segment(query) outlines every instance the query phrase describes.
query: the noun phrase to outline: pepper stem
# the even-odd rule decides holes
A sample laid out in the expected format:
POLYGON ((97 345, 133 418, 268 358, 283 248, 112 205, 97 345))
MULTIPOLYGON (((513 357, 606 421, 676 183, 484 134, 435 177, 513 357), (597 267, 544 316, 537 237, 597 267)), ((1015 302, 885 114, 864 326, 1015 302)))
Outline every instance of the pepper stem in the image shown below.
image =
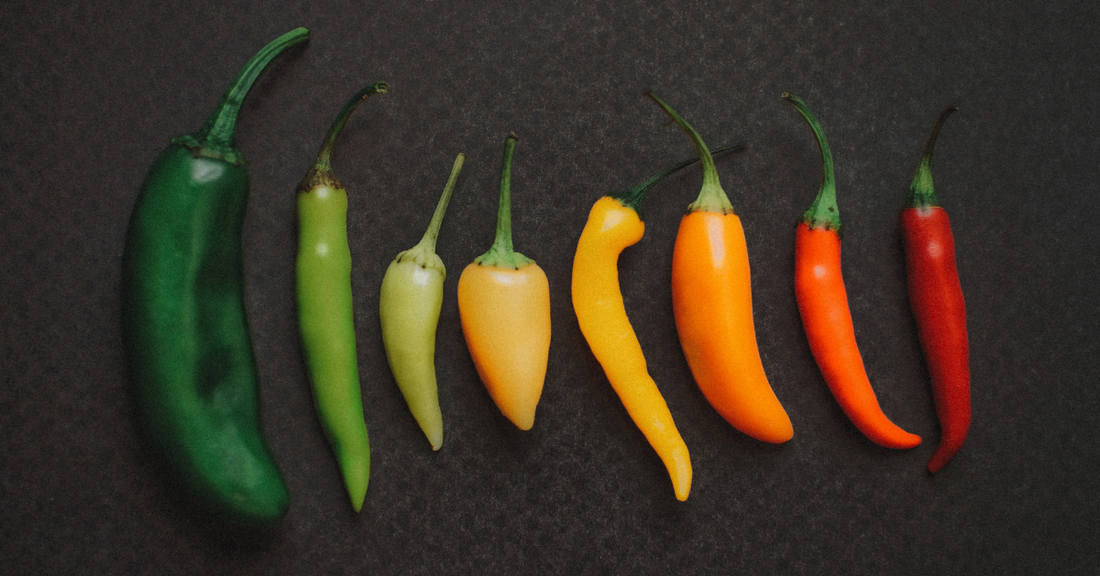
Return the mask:
POLYGON ((271 62, 289 48, 308 40, 310 31, 300 27, 284 34, 267 45, 250 60, 227 89, 220 102, 206 122, 197 132, 174 139, 173 142, 189 147, 197 154, 222 159, 235 164, 244 163, 244 157, 236 150, 235 133, 237 118, 245 97, 258 77, 271 62))
POLYGON ((517 269, 535 262, 525 256, 513 250, 511 223, 510 187, 512 159, 518 137, 511 132, 506 139, 499 195, 497 224, 495 241, 488 251, 475 259, 475 263, 481 265, 517 269))
POLYGON ((319 186, 328 186, 336 188, 344 188, 332 172, 331 163, 335 144, 350 116, 359 106, 366 99, 376 94, 383 94, 390 88, 387 82, 377 82, 364 88, 348 100, 334 120, 321 146, 313 167, 307 173, 297 188, 299 193, 307 192, 312 189, 319 186))
POLYGON ((697 132, 667 104, 649 90, 643 93, 652 100, 681 127, 691 140, 698 154, 703 173, 703 184, 699 195, 695 201, 687 207, 689 213, 698 211, 717 212, 724 214, 733 214, 734 210, 726 194, 720 184, 718 174, 711 153, 697 132))
POLYGON ((953 105, 946 108, 939 117, 932 130, 926 143, 907 197, 907 204, 909 208, 915 208, 924 209, 939 206, 938 200, 934 192, 931 168, 931 162, 934 146, 941 128, 948 116, 959 109, 953 105))
POLYGON ((417 247, 434 254, 442 221, 466 157, 463 153, 459 153, 454 162, 452 170, 441 197, 438 202, 429 225, 417 247))
POLYGON ((388 82, 379 82, 365 87, 348 101, 334 120, 321 147, 315 163, 315 169, 321 171, 330 171, 332 154, 337 139, 350 116, 358 107, 364 101, 372 95, 385 93, 389 88, 388 82))
MULTIPOLYGON (((632 209, 642 218, 641 203, 650 189, 666 177, 679 170, 699 161, 698 155, 685 159, 652 176, 648 179, 632 188, 609 195, 618 201, 625 207, 632 209)), ((724 144, 712 151, 712 155, 732 150, 739 150, 744 148, 744 144, 740 142, 724 144)))
POLYGON ((839 236, 842 226, 836 196, 834 168, 831 152, 826 138, 820 124, 808 107, 805 102, 795 95, 790 93, 784 93, 780 96, 792 105, 803 117, 813 131, 822 155, 823 173, 820 189, 809 209, 804 212, 801 218, 801 222, 805 222, 811 230, 818 228, 835 231, 839 236))

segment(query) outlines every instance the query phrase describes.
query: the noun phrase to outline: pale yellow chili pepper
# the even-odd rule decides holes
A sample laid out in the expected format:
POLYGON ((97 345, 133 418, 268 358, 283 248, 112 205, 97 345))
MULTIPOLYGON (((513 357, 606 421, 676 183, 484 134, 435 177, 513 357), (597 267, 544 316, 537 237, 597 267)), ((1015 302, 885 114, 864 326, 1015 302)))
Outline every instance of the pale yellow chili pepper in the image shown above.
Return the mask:
POLYGON ((436 242, 444 214, 466 156, 459 153, 454 163, 451 174, 427 230, 417 245, 397 255, 388 268, 381 284, 379 305, 383 342, 391 370, 412 414, 435 450, 440 450, 443 440, 443 425, 434 362, 436 331, 442 305, 444 280, 446 275, 445 265, 435 252, 436 242))

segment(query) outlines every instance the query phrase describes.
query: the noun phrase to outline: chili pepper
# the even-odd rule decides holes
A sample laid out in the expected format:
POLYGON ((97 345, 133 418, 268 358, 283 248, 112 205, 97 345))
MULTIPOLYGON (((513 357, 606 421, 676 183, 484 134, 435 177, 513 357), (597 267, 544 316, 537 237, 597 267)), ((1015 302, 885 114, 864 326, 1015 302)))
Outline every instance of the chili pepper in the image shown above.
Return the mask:
POLYGON ((518 137, 511 132, 506 140, 500 188, 496 237, 492 247, 464 269, 458 284, 458 303, 463 333, 479 376, 501 412, 521 430, 528 430, 533 426, 536 408, 543 388, 548 359, 551 330, 548 280, 542 269, 532 260, 513 250, 511 227, 511 208, 510 187, 512 158, 518 137))
MULTIPOLYGON (((692 474, 689 451, 677 429, 664 399, 647 369, 645 357, 625 310, 618 277, 617 261, 621 252, 641 239, 645 228, 641 212, 641 203, 649 190, 668 175, 697 161, 699 157, 692 157, 666 169, 633 188, 600 198, 594 205, 578 242, 572 273, 572 301, 581 331, 627 411, 666 466, 678 500, 683 501, 689 496, 692 474)), ((733 144, 715 151, 737 148, 741 144, 733 144)))
POLYGON ((827 384, 846 415, 861 432, 875 443, 888 448, 913 448, 921 442, 920 437, 905 431, 893 423, 882 411, 868 377, 858 348, 841 269, 841 221, 837 205, 832 154, 820 124, 804 102, 793 94, 783 93, 783 97, 803 116, 815 134, 822 155, 823 175, 821 187, 812 205, 803 215, 796 228, 795 253, 795 294, 811 351, 827 384))
POLYGON ((348 198, 346 189, 330 168, 335 144, 349 117, 362 102, 371 96, 386 92, 388 84, 380 82, 366 87, 348 101, 332 123, 313 166, 298 185, 299 247, 296 261, 299 328, 315 406, 322 428, 337 459, 353 509, 357 512, 361 510, 368 484, 370 468, 370 446, 363 413, 353 317, 351 278, 352 264, 347 235, 347 218, 348 198))
POLYGON ((262 433, 257 370, 246 314, 243 280, 242 227, 249 189, 249 178, 244 157, 235 145, 235 121, 247 92, 265 67, 285 50, 308 39, 308 31, 300 27, 276 39, 255 55, 239 73, 204 126, 193 134, 177 137, 155 160, 145 178, 128 225, 122 269, 122 327, 129 373, 135 386, 139 413, 152 444, 163 456, 184 487, 219 515, 244 525, 275 522, 285 514, 290 500, 283 477, 262 433))
POLYGON ((670 107, 654 94, 647 92, 648 96, 686 132, 700 157, 703 176, 701 192, 682 219, 674 246, 672 270, 673 305, 674 317, 683 351, 695 380, 710 404, 734 427, 754 438, 771 443, 784 443, 794 435, 791 422, 768 382, 758 350, 753 319, 750 274, 747 246, 742 225, 720 183, 711 153, 696 131, 670 107))
POLYGON ((456 158, 450 176, 427 229, 419 243, 411 249, 399 253, 389 266, 382 281, 379 304, 383 341, 391 371, 413 415, 435 450, 439 450, 443 441, 443 428, 434 361, 436 331, 443 299, 443 284, 446 274, 445 266, 434 250, 445 212, 466 156, 460 153, 456 158))
POLYGON ((900 220, 907 265, 908 294, 931 379, 932 392, 941 429, 941 440, 926 467, 935 474, 959 452, 967 436, 971 418, 969 355, 965 305, 955 259, 954 241, 947 213, 940 206, 934 191, 931 170, 931 156, 940 128, 948 116, 958 108, 951 106, 943 111, 929 136, 907 197, 907 207, 901 213, 900 220))

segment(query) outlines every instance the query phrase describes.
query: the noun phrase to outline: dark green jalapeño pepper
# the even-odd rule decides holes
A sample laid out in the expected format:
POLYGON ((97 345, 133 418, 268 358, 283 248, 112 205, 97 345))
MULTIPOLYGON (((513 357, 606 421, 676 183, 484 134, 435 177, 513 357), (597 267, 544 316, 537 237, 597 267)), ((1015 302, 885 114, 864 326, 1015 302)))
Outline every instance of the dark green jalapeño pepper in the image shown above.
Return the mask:
POLYGON ((217 514, 242 525, 260 525, 280 520, 289 506, 289 496, 284 479, 264 438, 260 416, 258 377, 246 313, 241 233, 250 185, 245 159, 235 145, 236 118, 249 88, 268 64, 287 49, 307 40, 310 33, 301 27, 278 38, 253 57, 230 86, 213 114, 198 132, 174 139, 153 163, 142 186, 129 224, 123 260, 122 289, 123 334, 129 373, 135 389, 144 430, 182 484, 217 514))

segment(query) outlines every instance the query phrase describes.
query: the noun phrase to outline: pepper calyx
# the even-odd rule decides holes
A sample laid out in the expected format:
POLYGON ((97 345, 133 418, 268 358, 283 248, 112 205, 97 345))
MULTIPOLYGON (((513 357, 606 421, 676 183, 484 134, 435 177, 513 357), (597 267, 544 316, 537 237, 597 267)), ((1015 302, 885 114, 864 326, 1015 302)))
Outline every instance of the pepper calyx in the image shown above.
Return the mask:
POLYGON ((823 208, 815 202, 809 209, 805 211, 799 221, 799 223, 804 223, 811 229, 831 230, 839 236, 842 234, 842 224, 840 220, 839 213, 828 208, 823 208))
POLYGON ((341 181, 337 178, 331 170, 325 170, 312 167, 303 179, 298 185, 296 191, 299 194, 307 194, 318 188, 325 187, 344 190, 345 188, 341 181))
POLYGON ((445 278, 446 274, 446 270, 441 258, 433 251, 422 245, 418 244, 417 246, 401 252, 394 258, 394 263, 398 264, 411 263, 421 268, 435 271, 441 274, 445 278))
POLYGON ((535 261, 518 252, 514 251, 511 247, 505 247, 494 244, 490 250, 474 259, 474 263, 478 265, 517 270, 531 264, 535 264, 535 261))
POLYGON ((721 186, 716 182, 711 183, 704 180, 700 193, 696 200, 689 204, 685 212, 688 214, 695 212, 704 212, 719 213, 723 215, 736 214, 727 196, 721 186))
POLYGON ((247 162, 242 152, 233 146, 225 146, 210 142, 200 140, 200 134, 185 134, 172 139, 170 143, 187 148, 195 158, 203 157, 222 161, 242 167, 246 166, 247 162))

